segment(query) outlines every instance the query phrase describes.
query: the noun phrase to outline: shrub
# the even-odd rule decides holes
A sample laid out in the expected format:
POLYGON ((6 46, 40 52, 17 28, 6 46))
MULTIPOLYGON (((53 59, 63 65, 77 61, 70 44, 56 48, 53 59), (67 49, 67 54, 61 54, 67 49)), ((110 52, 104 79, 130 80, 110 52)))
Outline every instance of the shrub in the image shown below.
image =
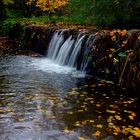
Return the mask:
POLYGON ((139 0, 85 0, 80 0, 76 1, 74 0, 70 0, 70 3, 68 9, 70 15, 73 16, 79 16, 88 20, 90 21, 88 22, 94 23, 98 26, 104 26, 121 27, 135 27, 140 25, 139 22, 139 14, 140 4, 139 0))

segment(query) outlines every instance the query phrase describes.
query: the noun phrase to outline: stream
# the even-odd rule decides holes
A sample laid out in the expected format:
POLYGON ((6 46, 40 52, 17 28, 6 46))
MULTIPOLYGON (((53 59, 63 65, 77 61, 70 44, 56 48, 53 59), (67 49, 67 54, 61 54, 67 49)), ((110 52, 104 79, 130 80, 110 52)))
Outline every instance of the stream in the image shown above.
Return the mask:
POLYGON ((0 59, 0 140, 86 140, 122 140, 120 139, 127 140, 139 139, 140 135, 140 114, 139 109, 140 105, 139 100, 135 97, 129 97, 121 90, 117 90, 113 84, 113 83, 102 80, 99 82, 91 82, 90 78, 85 78, 85 73, 77 71, 73 68, 66 67, 58 65, 46 58, 42 57, 35 57, 20 55, 16 56, 1 56, 0 59))

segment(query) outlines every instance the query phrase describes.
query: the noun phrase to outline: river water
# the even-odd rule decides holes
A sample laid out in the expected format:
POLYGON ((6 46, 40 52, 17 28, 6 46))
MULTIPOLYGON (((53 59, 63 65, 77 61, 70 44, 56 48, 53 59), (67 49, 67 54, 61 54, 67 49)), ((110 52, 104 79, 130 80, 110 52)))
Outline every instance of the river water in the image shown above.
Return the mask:
POLYGON ((60 66, 45 58, 41 57, 34 57, 19 55, 15 56, 6 56, 0 57, 0 140, 86 140, 96 140, 101 139, 110 140, 119 139, 139 139, 140 135, 140 123, 139 102, 137 98, 125 96, 122 90, 116 90, 114 85, 110 82, 106 82, 102 80, 99 82, 90 82, 89 78, 84 78, 85 74, 83 72, 79 72, 72 68, 60 66))

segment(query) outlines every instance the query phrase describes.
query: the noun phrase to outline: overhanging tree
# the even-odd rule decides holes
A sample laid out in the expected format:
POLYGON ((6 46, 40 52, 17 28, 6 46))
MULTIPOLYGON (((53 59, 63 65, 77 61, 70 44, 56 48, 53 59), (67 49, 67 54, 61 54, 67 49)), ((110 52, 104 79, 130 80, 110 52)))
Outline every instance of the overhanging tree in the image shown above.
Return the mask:
POLYGON ((64 6, 68 3, 68 0, 30 0, 26 3, 30 5, 35 5, 41 9, 43 11, 49 11, 47 12, 51 13, 55 11, 55 9, 57 9, 64 6))

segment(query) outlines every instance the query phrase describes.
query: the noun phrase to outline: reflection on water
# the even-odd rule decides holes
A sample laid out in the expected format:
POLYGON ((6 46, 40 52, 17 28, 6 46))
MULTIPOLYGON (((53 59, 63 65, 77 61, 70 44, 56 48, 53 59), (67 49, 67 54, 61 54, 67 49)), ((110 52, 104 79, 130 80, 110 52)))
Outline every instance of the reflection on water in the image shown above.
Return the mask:
POLYGON ((48 60, 43 61, 44 58, 35 58, 23 56, 16 56, 14 57, 1 57, 0 60, 0 140, 63 140, 104 139, 108 140, 119 139, 137 139, 140 135, 140 122, 137 101, 135 98, 130 98, 126 97, 122 94, 116 94, 112 91, 108 90, 100 90, 109 85, 104 83, 104 81, 96 85, 92 83, 87 85, 84 78, 80 78, 83 74, 77 72, 73 69, 61 67, 55 64, 54 65, 48 60))

